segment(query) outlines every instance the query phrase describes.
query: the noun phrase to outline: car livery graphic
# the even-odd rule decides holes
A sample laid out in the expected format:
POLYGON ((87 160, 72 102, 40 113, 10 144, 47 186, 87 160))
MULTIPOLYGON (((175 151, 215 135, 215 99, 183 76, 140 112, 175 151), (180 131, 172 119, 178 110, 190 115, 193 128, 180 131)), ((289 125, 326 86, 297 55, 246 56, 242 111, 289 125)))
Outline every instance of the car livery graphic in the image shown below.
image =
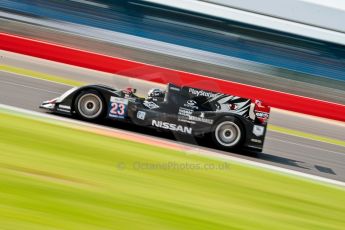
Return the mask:
POLYGON ((185 135, 191 135, 200 138, 207 137, 211 137, 215 145, 223 149, 228 150, 241 147, 261 151, 263 147, 270 110, 270 107, 258 100, 253 102, 249 99, 231 95, 213 92, 185 86, 181 87, 172 84, 168 84, 165 91, 154 89, 150 91, 148 98, 142 98, 135 95, 136 89, 130 88, 119 90, 103 85, 89 85, 70 89, 59 97, 42 103, 40 107, 55 113, 74 116, 87 121, 93 121, 103 119, 109 119, 115 122, 128 122, 137 125, 175 133, 185 135))

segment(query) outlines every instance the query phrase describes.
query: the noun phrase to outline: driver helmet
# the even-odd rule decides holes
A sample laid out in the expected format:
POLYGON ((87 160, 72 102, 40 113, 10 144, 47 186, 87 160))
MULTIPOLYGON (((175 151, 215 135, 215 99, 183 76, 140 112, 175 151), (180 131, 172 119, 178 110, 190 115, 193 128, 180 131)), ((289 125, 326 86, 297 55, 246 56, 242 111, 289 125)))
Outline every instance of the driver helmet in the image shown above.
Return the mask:
POLYGON ((165 95, 165 91, 162 90, 158 88, 154 88, 150 90, 149 90, 148 94, 148 98, 146 99, 154 101, 155 102, 160 102, 164 100, 165 95))

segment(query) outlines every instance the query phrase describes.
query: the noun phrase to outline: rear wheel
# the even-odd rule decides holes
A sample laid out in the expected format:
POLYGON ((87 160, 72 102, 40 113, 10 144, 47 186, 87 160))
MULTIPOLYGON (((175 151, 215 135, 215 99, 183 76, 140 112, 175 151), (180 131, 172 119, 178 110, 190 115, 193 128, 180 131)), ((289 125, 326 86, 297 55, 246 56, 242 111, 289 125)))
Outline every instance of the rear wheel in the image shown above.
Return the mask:
POLYGON ((225 149, 232 149, 237 147, 241 145, 243 138, 244 133, 243 132, 242 126, 238 120, 234 118, 224 118, 219 121, 213 126, 212 137, 213 141, 217 146, 222 148, 225 149))
POLYGON ((97 120, 101 118, 104 114, 105 108, 104 102, 102 99, 101 95, 96 91, 92 90, 88 90, 83 92, 79 94, 75 101, 75 110, 78 116, 83 119, 86 120, 97 120))

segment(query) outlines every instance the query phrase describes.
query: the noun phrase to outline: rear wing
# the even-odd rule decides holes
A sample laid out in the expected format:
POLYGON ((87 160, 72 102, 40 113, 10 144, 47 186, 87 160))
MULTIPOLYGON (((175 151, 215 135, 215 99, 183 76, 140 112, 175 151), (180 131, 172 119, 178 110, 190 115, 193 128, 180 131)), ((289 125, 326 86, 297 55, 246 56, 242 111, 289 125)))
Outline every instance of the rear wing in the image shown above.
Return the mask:
POLYGON ((253 101, 250 99, 228 94, 219 93, 200 89, 186 86, 182 87, 177 86, 173 84, 168 84, 167 89, 167 99, 171 101, 176 101, 175 97, 181 98, 185 98, 186 101, 190 99, 196 101, 198 105, 201 105, 211 111, 224 112, 228 112, 242 116, 255 121, 255 123, 265 124, 268 120, 270 111, 270 107, 265 104, 259 100, 254 100, 254 106, 252 106, 253 101), (250 116, 250 114, 254 114, 254 117, 250 116))
POLYGON ((270 111, 270 107, 259 100, 255 100, 254 105, 254 111, 255 121, 262 124, 266 124, 269 118, 270 111))

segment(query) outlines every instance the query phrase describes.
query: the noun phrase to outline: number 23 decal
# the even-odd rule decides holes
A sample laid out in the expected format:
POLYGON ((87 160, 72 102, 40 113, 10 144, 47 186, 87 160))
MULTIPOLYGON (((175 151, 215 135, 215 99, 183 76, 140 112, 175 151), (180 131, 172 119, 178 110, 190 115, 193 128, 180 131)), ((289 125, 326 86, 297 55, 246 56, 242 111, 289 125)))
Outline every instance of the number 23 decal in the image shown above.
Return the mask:
POLYGON ((124 103, 120 103, 114 102, 112 103, 111 104, 111 108, 110 113, 116 115, 122 116, 126 114, 125 113, 126 105, 124 103))

